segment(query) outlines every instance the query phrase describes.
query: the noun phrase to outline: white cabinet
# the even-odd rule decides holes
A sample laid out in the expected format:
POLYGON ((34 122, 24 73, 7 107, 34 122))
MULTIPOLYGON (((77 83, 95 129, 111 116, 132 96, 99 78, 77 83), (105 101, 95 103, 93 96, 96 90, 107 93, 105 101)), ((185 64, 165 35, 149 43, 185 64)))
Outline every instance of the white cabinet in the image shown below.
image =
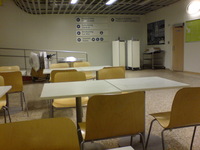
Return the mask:
POLYGON ((127 68, 135 69, 139 69, 140 67, 140 41, 136 41, 128 40, 127 43, 127 68))
POLYGON ((126 64, 126 57, 125 59, 126 53, 126 48, 125 41, 113 41, 112 44, 112 62, 113 64, 111 65, 116 66, 125 66, 126 64))

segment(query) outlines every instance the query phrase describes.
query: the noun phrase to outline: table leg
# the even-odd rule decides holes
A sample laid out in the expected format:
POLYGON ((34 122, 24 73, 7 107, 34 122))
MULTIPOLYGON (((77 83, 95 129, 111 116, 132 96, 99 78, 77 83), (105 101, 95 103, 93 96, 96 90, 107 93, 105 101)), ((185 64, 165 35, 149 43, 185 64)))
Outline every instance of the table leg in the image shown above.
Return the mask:
POLYGON ((82 108, 81 97, 76 97, 76 116, 77 124, 80 122, 82 122, 82 108))
POLYGON ((100 79, 99 78, 98 75, 98 71, 96 71, 96 80, 100 79))

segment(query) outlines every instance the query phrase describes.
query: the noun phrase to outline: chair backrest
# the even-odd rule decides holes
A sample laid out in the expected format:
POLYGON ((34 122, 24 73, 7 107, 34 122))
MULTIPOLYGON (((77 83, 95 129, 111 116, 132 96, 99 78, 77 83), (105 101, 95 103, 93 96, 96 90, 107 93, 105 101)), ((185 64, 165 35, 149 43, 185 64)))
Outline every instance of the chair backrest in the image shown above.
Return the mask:
POLYGON ((73 67, 84 67, 91 66, 89 62, 73 62, 73 67))
POLYGON ((15 71, 13 72, 0 72, 0 77, 1 75, 4 79, 5 86, 6 85, 11 85, 12 87, 8 92, 8 93, 13 92, 18 92, 23 91, 23 86, 22 73, 19 71, 15 71))
POLYGON ((145 99, 145 93, 142 91, 138 92, 134 92, 122 94, 110 95, 99 95, 93 96, 89 99, 87 107, 86 120, 86 131, 85 140, 95 140, 108 138, 115 137, 131 135, 136 134, 142 132, 144 132, 145 121, 145 103, 144 105, 145 99))
POLYGON ((52 70, 50 76, 50 82, 54 82, 55 76, 56 73, 61 72, 77 72, 77 70, 73 69, 69 70, 52 70))
POLYGON ((97 72, 97 79, 99 80, 110 79, 125 78, 125 68, 120 66, 121 67, 106 67, 102 69, 97 72))
POLYGON ((175 96, 174 99, 172 106, 170 120, 170 124, 169 122, 168 128, 178 127, 190 125, 199 124, 200 122, 200 87, 189 87, 187 88, 183 88, 178 91, 175 96))
POLYGON ((56 64, 50 64, 50 69, 57 68, 69 68, 69 64, 67 63, 58 63, 56 64))
POLYGON ((84 73, 82 72, 67 70, 68 71, 61 72, 57 72, 54 77, 54 82, 63 82, 78 81, 85 81, 86 79, 86 77, 84 73))
MULTIPOLYGON (((73 62, 72 66, 75 67, 87 67, 92 65, 88 62, 73 62)), ((84 72, 86 76, 86 79, 90 79, 94 78, 93 73, 90 71, 86 71, 84 72)))
POLYGON ((0 66, 0 71, 20 71, 20 67, 18 66, 0 66))
POLYGON ((5 148, 2 149, 12 150, 10 149, 17 150, 70 150, 80 150, 80 149, 77 132, 75 124, 70 119, 66 118, 52 118, 50 119, 42 119, 26 121, 16 122, 11 123, 7 124, 3 124, 0 126, 1 136, 0 135, 1 146, 5 148))
MULTIPOLYGON (((0 86, 4 86, 5 84, 4 83, 4 79, 1 75, 0 78, 0 86)), ((3 100, 5 100, 6 99, 6 95, 5 95, 1 97, 0 96, 0 101, 3 100)), ((1 108, 0 107, 0 109, 1 109, 1 108)))

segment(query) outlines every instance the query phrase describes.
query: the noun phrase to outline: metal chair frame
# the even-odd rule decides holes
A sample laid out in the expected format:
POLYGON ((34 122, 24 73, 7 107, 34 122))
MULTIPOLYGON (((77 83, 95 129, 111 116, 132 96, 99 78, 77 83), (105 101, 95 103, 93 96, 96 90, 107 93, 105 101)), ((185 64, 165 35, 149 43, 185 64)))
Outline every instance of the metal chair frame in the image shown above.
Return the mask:
MULTIPOLYGON (((182 128, 190 127, 194 127, 192 138, 190 146, 190 150, 192 150, 194 139, 196 131, 197 126, 200 126, 200 124, 196 124, 198 125, 191 125, 180 127, 173 128, 169 128, 163 129, 161 133, 162 141, 162 146, 163 150, 165 150, 164 134, 164 133, 166 130, 170 130, 182 128)), ((146 142, 145 149, 147 149, 148 144, 150 136, 150 135, 152 128, 153 124, 156 120, 157 119, 153 119, 151 122, 147 138, 146 142)))

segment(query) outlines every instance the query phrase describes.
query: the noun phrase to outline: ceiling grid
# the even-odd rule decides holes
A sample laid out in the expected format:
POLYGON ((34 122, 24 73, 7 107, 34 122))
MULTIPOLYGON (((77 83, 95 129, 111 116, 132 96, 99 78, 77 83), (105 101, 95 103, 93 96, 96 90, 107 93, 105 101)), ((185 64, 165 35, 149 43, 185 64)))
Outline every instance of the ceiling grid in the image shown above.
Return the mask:
POLYGON ((27 13, 40 15, 45 14, 108 14, 129 15, 143 15, 152 11, 154 11, 180 1, 181 0, 119 0, 114 3, 111 5, 106 5, 107 0, 79 0, 77 4, 70 4, 70 0, 13 0, 17 6, 27 13))

